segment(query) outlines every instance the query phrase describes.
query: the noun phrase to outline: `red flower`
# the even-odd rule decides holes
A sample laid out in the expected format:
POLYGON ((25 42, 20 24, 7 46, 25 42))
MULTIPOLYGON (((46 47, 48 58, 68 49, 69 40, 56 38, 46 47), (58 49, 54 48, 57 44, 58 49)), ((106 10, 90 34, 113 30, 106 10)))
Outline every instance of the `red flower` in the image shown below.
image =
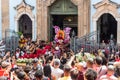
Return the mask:
POLYGON ((48 50, 44 49, 42 50, 42 54, 46 54, 44 53, 48 50))

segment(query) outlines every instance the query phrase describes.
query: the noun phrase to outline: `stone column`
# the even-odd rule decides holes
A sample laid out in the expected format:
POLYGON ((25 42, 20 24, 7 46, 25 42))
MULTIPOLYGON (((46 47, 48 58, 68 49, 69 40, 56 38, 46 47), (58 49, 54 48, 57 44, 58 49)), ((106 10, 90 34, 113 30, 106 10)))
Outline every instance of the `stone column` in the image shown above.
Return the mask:
POLYGON ((44 40, 48 40, 48 33, 49 35, 48 27, 51 27, 47 25, 49 24, 48 21, 48 15, 49 17, 48 12, 48 6, 45 6, 44 9, 44 18, 43 16, 44 20, 44 32, 43 32, 45 36, 44 35, 44 40))
POLYGON ((41 30, 42 35, 43 36, 41 36, 43 40, 47 40, 48 36, 48 30, 47 32, 48 28, 48 20, 47 22, 48 18, 48 10, 47 6, 45 6, 45 3, 43 3, 44 5, 43 6, 45 7, 41 7, 43 8, 42 15, 42 28, 41 26, 42 32, 41 30))
POLYGON ((89 33, 90 31, 90 0, 83 0, 83 25, 84 29, 83 27, 84 31, 82 35, 85 35, 89 33))
POLYGON ((83 16, 84 12, 83 14, 83 0, 81 0, 81 1, 78 5, 78 37, 81 37, 82 36, 84 31, 83 30, 83 18, 84 20, 83 16))
POLYGON ((1 0, 1 4, 2 16, 2 38, 5 38, 5 30, 8 29, 9 29, 9 19, 10 21, 9 16, 9 0, 1 0))
MULTIPOLYGON (((93 30, 91 31, 97 31, 97 19, 95 17, 93 20, 93 30)), ((96 40, 97 38, 97 37, 98 36, 98 40, 99 43, 99 36, 98 35, 97 35, 94 35, 93 39, 96 40)))
POLYGON ((91 31, 96 31, 97 29, 97 19, 95 18, 92 20, 93 24, 93 30, 91 31))
POLYGON ((48 8, 45 2, 46 1, 37 0, 37 37, 42 40, 48 40, 48 20, 47 22, 48 18, 48 8))
POLYGON ((35 41, 36 41, 36 28, 35 23, 35 19, 32 19, 32 40, 35 41))
POLYGON ((117 22, 117 43, 120 44, 120 19, 118 19, 117 22))
POLYGON ((86 34, 90 32, 90 1, 88 0, 82 0, 78 1, 78 37, 84 36, 86 34))
POLYGON ((18 32, 18 18, 17 20, 15 16, 15 24, 16 28, 15 26, 15 31, 18 32))
POLYGON ((84 19, 85 23, 84 21, 84 26, 86 30, 86 32, 84 34, 90 33, 90 0, 84 0, 84 19))
POLYGON ((36 2, 37 6, 36 4, 37 10, 37 15, 36 13, 37 17, 37 38, 42 39, 41 35, 42 36, 41 30, 42 32, 41 26, 42 28, 42 1, 41 0, 37 0, 36 2))

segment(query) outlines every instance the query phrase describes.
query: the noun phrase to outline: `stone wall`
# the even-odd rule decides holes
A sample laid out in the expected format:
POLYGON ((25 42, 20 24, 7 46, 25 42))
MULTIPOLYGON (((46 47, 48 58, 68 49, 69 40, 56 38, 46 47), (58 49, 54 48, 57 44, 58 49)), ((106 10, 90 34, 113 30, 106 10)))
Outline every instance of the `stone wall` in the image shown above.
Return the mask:
POLYGON ((9 0, 1 0, 1 6, 2 10, 1 8, 2 12, 2 38, 5 38, 5 30, 8 29, 9 29, 9 0))

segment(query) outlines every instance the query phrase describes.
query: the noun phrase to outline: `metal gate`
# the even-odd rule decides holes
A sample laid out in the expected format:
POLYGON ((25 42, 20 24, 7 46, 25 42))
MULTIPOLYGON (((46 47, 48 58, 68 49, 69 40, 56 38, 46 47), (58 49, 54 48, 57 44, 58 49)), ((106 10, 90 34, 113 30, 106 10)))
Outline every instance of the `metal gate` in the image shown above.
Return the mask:
POLYGON ((76 53, 76 52, 80 52, 78 51, 82 48, 84 48, 84 51, 88 52, 99 49, 100 45, 99 44, 99 39, 98 35, 99 37, 99 32, 97 31, 93 31, 95 32, 92 32, 83 36, 79 38, 73 35, 75 34, 73 33, 70 44, 70 48, 76 53))
POLYGON ((8 51, 8 50, 12 52, 14 51, 14 53, 17 47, 18 47, 18 43, 19 39, 18 33, 13 30, 9 30, 9 29, 5 31, 5 50, 8 51))

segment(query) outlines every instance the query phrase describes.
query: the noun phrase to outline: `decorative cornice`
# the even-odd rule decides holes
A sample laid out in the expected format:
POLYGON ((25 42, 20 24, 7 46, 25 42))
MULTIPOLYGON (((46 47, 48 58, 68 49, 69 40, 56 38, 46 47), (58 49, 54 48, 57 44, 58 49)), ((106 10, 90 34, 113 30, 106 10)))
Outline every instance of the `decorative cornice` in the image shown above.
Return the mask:
POLYGON ((120 4, 114 2, 110 0, 104 0, 102 1, 97 3, 93 5, 95 9, 96 7, 96 9, 104 5, 113 5, 117 8, 119 8, 120 6, 120 4))
POLYGON ((25 8, 29 7, 32 11, 34 8, 34 6, 32 6, 28 4, 27 4, 25 0, 21 0, 23 1, 18 5, 15 7, 13 7, 17 10, 23 7, 25 8))
MULTIPOLYGON (((46 0, 43 2, 45 2, 47 6, 51 6, 56 0, 46 0)), ((79 1, 77 0, 70 0, 73 4, 78 5, 79 3, 80 2, 82 1, 81 0, 79 1)))

